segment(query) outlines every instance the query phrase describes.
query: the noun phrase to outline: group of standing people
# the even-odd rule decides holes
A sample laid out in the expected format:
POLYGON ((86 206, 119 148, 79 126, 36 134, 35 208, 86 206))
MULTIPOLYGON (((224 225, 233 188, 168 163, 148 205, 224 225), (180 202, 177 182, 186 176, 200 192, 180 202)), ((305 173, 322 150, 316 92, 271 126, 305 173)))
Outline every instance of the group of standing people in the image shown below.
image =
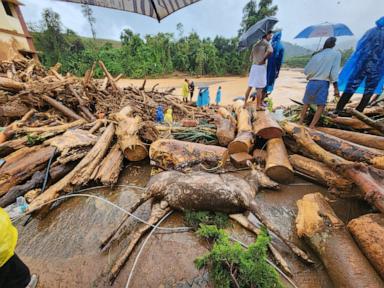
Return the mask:
MULTIPOLYGON (((308 82, 303 100, 303 107, 299 123, 303 124, 310 104, 318 105, 316 112, 309 127, 314 128, 317 124, 325 108, 328 98, 330 83, 334 89, 334 95, 338 100, 335 115, 344 114, 343 110, 353 95, 357 92, 363 93, 363 97, 356 109, 361 112, 366 108, 374 94, 379 95, 383 92, 384 80, 384 16, 376 21, 376 26, 365 33, 358 43, 356 49, 343 68, 340 74, 341 58, 341 53, 334 49, 337 39, 333 37, 328 38, 325 42, 323 49, 314 53, 304 70, 308 82), (344 92, 340 98, 339 88, 344 92)), ((245 94, 245 106, 252 89, 256 88, 256 110, 264 110, 262 102, 266 95, 272 91, 276 77, 278 77, 284 54, 284 49, 281 43, 281 32, 276 32, 272 39, 272 32, 270 31, 259 41, 254 45, 250 56, 252 63, 248 83, 248 88, 245 94)))
MULTIPOLYGON (((184 79, 184 82, 182 88, 182 92, 183 102, 189 103, 188 102, 188 101, 192 102, 193 100, 194 93, 195 89, 195 85, 193 81, 192 80, 184 79), (189 101, 188 97, 190 97, 189 101)), ((199 106, 208 106, 210 101, 209 94, 209 88, 207 87, 200 87, 199 90, 198 98, 196 102, 198 107, 199 106)), ((216 105, 220 105, 222 97, 222 89, 220 85, 217 90, 216 95, 215 101, 216 105)))

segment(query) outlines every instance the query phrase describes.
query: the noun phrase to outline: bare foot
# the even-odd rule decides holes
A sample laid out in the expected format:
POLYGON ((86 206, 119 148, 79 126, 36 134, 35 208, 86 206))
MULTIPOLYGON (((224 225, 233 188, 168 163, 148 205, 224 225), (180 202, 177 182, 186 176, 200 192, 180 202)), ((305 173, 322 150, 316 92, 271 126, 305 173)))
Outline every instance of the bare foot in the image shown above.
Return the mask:
POLYGON ((256 107, 256 111, 265 111, 265 108, 263 107, 256 107))

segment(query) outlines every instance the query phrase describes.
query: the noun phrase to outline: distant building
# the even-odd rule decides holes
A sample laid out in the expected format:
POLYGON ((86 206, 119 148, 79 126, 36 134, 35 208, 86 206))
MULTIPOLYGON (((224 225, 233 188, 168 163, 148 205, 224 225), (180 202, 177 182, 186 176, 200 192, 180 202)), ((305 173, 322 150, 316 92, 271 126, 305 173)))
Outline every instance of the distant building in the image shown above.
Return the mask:
POLYGON ((1 0, 0 9, 0 60, 5 60, 14 58, 18 53, 28 58, 37 58, 36 51, 32 39, 25 22, 20 9, 20 5, 24 5, 16 0, 1 0))

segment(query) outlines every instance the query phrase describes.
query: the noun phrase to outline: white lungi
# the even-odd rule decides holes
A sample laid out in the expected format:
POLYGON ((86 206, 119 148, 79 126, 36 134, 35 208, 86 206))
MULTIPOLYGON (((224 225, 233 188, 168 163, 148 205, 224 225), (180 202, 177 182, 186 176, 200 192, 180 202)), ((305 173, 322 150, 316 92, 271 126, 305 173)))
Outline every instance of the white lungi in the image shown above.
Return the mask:
POLYGON ((267 66, 265 65, 259 65, 253 64, 250 71, 248 82, 248 86, 254 88, 259 88, 261 89, 266 87, 267 83, 267 66))

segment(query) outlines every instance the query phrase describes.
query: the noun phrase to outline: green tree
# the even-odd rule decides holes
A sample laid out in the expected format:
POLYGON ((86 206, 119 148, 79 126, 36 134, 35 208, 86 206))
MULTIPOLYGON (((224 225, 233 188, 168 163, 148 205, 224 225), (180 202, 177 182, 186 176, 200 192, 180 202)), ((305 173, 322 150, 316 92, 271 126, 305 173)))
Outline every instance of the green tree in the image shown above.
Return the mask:
POLYGON ((258 5, 256 0, 252 0, 247 3, 243 9, 243 16, 241 24, 241 28, 239 31, 239 35, 240 35, 249 29, 252 25, 266 17, 271 16, 275 16, 278 9, 277 5, 272 6, 273 2, 273 0, 260 0, 258 5))
POLYGON ((82 13, 83 15, 87 20, 90 26, 91 31, 93 39, 96 40, 96 31, 95 29, 96 19, 93 15, 93 11, 91 7, 87 4, 83 4, 81 5, 82 9, 82 13))
POLYGON ((64 52, 68 47, 63 34, 62 23, 61 25, 60 15, 51 9, 45 9, 42 13, 42 19, 38 25, 34 27, 35 37, 35 41, 36 47, 38 51, 42 51, 44 53, 40 56, 44 65, 51 66, 59 62, 61 57, 64 52))

